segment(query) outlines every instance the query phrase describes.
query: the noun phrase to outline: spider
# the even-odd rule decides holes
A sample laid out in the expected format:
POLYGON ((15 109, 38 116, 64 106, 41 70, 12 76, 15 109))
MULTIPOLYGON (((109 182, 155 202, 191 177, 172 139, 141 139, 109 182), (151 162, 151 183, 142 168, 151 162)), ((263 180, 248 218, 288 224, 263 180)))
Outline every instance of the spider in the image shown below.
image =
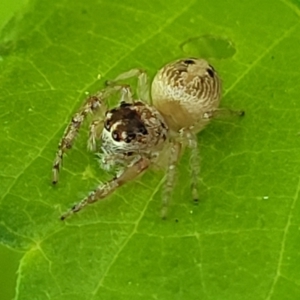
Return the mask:
POLYGON ((87 98, 82 107, 75 113, 66 129, 58 146, 58 150, 53 165, 53 184, 58 183, 58 174, 60 170, 65 152, 71 148, 79 130, 88 114, 96 116, 89 126, 88 150, 100 152, 101 163, 103 170, 115 170, 115 175, 111 180, 100 185, 86 197, 61 216, 61 221, 79 211, 89 204, 105 198, 119 187, 140 175, 152 165, 160 166, 168 158, 165 187, 162 198, 162 219, 166 218, 167 207, 174 184, 176 164, 185 145, 191 149, 192 198, 198 202, 199 153, 196 136, 215 116, 230 114, 244 115, 244 111, 235 111, 219 108, 221 92, 221 82, 216 71, 206 60, 198 58, 183 58, 167 64, 160 69, 149 86, 147 73, 139 69, 132 69, 107 82, 107 86, 102 90, 87 98), (137 99, 132 95, 131 86, 119 83, 133 77, 137 78, 137 99), (116 93, 120 98, 119 105, 111 109, 107 107, 106 101, 116 93), (97 149, 97 142, 101 142, 101 147, 97 149))

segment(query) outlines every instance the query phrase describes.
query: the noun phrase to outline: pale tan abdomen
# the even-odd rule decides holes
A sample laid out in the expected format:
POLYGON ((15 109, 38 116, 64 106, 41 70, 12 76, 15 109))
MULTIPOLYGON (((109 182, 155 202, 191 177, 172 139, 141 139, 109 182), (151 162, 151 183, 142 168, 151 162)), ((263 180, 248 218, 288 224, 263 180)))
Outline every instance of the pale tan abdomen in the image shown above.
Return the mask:
POLYGON ((168 64, 158 71, 153 81, 151 91, 153 104, 160 112, 164 117, 171 130, 177 131, 183 128, 187 128, 194 127, 194 131, 200 131, 210 120, 206 115, 218 108, 221 94, 221 82, 215 70, 205 60, 201 59, 188 58, 175 61, 168 64))

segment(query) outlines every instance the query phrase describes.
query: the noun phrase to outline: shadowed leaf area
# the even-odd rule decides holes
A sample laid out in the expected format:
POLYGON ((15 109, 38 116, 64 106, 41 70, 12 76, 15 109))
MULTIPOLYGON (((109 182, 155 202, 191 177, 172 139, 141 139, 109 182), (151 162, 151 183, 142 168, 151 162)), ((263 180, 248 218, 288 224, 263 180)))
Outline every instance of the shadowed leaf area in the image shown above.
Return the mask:
POLYGON ((247 299, 252 300, 298 299, 300 294, 300 224, 300 135, 299 103, 300 95, 300 58, 299 53, 300 1, 220 1, 216 3, 202 0, 173 1, 171 5, 161 1, 93 1, 29 1, 25 10, 15 15, 0 33, 0 158, 0 242, 21 254, 15 286, 15 299, 88 299, 202 299, 217 300, 247 299), (150 170, 137 180, 126 185, 105 200, 90 206, 62 223, 58 217, 102 182, 113 176, 100 169, 94 154, 86 151, 87 125, 83 128, 73 148, 65 158, 59 182, 56 186, 51 186, 51 169, 58 143, 73 113, 80 107, 88 92, 92 93, 103 87, 105 81, 134 67, 146 69, 152 78, 162 65, 177 58, 202 55, 217 69, 223 83, 222 107, 246 110, 243 118, 231 117, 213 121, 198 137, 201 156, 200 195, 199 205, 194 205, 191 198, 189 164, 189 150, 184 153, 178 166, 177 181, 169 208, 167 221, 160 218, 164 170, 150 170))

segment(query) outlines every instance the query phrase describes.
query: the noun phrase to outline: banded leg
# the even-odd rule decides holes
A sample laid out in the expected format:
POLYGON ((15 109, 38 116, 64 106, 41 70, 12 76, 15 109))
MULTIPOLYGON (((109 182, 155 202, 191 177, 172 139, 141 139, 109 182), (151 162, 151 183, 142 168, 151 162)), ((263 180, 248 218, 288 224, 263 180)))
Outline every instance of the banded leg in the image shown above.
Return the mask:
POLYGON ((143 70, 139 69, 132 69, 128 71, 123 73, 118 76, 113 80, 109 81, 107 81, 107 85, 112 86, 116 85, 120 81, 126 80, 132 78, 137 77, 138 81, 137 91, 138 97, 141 100, 149 104, 150 104, 150 89, 148 77, 147 73, 143 70))
POLYGON ((163 193, 162 198, 162 204, 161 215, 162 219, 166 219, 168 206, 170 201, 172 191, 174 186, 176 174, 176 166, 180 156, 181 148, 181 143, 177 142, 174 141, 171 145, 170 154, 165 184, 163 193))
POLYGON ((71 148, 79 130, 87 115, 93 113, 97 111, 101 108, 105 110, 103 107, 102 94, 98 92, 98 94, 88 97, 84 104, 76 114, 72 117, 71 121, 67 127, 62 138, 59 143, 58 148, 55 159, 54 159, 52 171, 53 171, 52 183, 55 184, 58 182, 58 174, 60 170, 62 163, 64 154, 67 150, 71 148))
POLYGON ((131 166, 127 168, 120 174, 111 180, 105 183, 98 186, 94 191, 90 193, 90 195, 82 200, 82 201, 75 205, 68 211, 61 216, 61 220, 64 220, 68 217, 77 212, 81 210, 86 206, 93 203, 103 199, 113 192, 119 187, 132 180, 135 178, 148 168, 150 164, 150 160, 142 157, 135 163, 131 166))
POLYGON ((123 85, 117 85, 115 86, 108 87, 92 96, 88 97, 84 104, 74 116, 73 116, 71 121, 67 127, 61 140, 59 144, 55 159, 53 163, 52 171, 53 171, 52 183, 55 184, 58 182, 58 175, 61 168, 64 153, 71 148, 79 130, 82 125, 88 114, 94 114, 100 110, 103 116, 107 110, 106 104, 105 103, 107 99, 117 92, 121 92, 121 102, 131 98, 131 94, 130 87, 123 85))

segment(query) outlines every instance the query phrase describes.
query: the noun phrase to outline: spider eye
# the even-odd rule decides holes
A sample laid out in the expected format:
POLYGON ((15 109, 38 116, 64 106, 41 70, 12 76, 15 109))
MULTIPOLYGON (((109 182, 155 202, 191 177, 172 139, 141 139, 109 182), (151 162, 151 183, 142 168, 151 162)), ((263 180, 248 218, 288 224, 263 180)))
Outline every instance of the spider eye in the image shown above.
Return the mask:
POLYGON ((139 130, 140 133, 144 135, 148 134, 148 132, 146 128, 144 127, 146 126, 141 126, 139 130))
POLYGON ((114 140, 119 142, 121 139, 117 131, 113 131, 112 133, 112 137, 114 140))
POLYGON ((130 143, 132 140, 136 138, 136 134, 132 132, 128 132, 130 133, 127 133, 127 136, 125 140, 126 143, 130 143))
POLYGON ((105 120, 104 125, 105 129, 109 131, 111 126, 110 127, 110 123, 109 120, 105 120))

